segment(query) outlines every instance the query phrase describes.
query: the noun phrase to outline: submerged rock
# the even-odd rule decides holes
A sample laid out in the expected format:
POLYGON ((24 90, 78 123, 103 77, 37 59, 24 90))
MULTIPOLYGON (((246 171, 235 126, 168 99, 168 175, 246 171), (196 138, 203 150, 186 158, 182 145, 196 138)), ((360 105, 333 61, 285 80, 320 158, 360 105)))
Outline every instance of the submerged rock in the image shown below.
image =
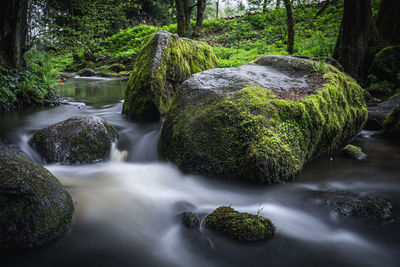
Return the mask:
POLYGON ((346 143, 361 131, 367 117, 367 112, 364 99, 363 89, 350 77, 327 63, 323 74, 314 72, 319 62, 287 56, 263 56, 251 64, 247 64, 237 68, 215 69, 196 74, 184 82, 175 97, 165 118, 160 139, 160 149, 163 155, 187 172, 230 178, 238 178, 260 183, 278 183, 292 179, 302 168, 304 163, 313 157, 329 149, 334 144, 346 143))
POLYGON ((361 148, 353 145, 347 145, 342 151, 345 155, 349 157, 354 159, 361 160, 365 159, 368 156, 362 152, 361 148))
POLYGON ((366 130, 382 130, 384 127, 384 122, 385 120, 388 116, 396 107, 400 106, 400 92, 394 95, 384 102, 372 107, 368 107, 368 119, 366 124, 364 128, 366 130))
POLYGON ((20 248, 35 247, 43 245, 61 236, 70 226, 73 217, 74 209, 72 198, 57 179, 46 169, 29 159, 27 155, 18 149, 17 147, 0 143, 0 248, 20 248))
POLYGON ((195 213, 191 212, 185 212, 183 213, 182 214, 182 221, 185 226, 192 228, 197 228, 200 224, 200 220, 199 216, 195 213))
POLYGON ((367 220, 367 221, 382 222, 389 220, 391 217, 391 213, 392 205, 390 201, 381 197, 371 196, 367 195, 363 196, 352 192, 346 191, 340 191, 338 192, 330 192, 331 196, 329 198, 326 203, 333 208, 335 212, 342 216, 351 217, 367 220))
POLYGON ((385 119, 384 124, 384 129, 383 134, 384 136, 394 140, 400 142, 400 105, 392 111, 389 116, 385 119))
POLYGON ((147 37, 142 44, 127 86, 123 109, 123 113, 132 119, 153 121, 159 120, 160 114, 165 114, 169 106, 171 100, 179 85, 191 75, 204 70, 215 68, 217 65, 217 60, 212 47, 205 43, 184 38, 180 38, 177 36, 165 31, 160 31, 147 37))
POLYGON ((90 163, 105 160, 109 157, 112 142, 117 136, 117 132, 116 128, 99 117, 93 116, 84 116, 80 117, 74 117, 62 122, 58 123, 36 132, 34 134, 30 141, 33 146, 40 153, 47 163, 80 164, 90 163))
POLYGON ((275 227, 270 220, 266 218, 261 216, 244 213, 239 212, 228 206, 222 206, 215 210, 204 219, 203 224, 207 227, 228 235, 233 238, 243 241, 257 241, 267 239, 272 237, 275 231, 275 227))
POLYGON ((94 76, 97 74, 96 71, 95 71, 91 68, 86 68, 79 70, 77 73, 77 75, 81 76, 85 76, 89 77, 94 76))

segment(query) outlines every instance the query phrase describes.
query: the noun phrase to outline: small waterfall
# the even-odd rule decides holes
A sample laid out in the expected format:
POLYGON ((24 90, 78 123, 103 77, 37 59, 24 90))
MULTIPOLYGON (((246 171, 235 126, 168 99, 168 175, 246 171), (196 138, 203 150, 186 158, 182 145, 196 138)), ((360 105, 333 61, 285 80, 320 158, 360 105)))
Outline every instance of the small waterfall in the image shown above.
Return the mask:
POLYGON ((132 155, 129 159, 135 162, 154 162, 159 160, 160 158, 158 154, 158 140, 160 133, 161 132, 157 129, 147 133, 138 139, 138 141, 136 142, 132 151, 132 155))
POLYGON ((42 164, 44 163, 41 156, 40 156, 38 152, 29 145, 29 141, 31 137, 31 136, 26 134, 22 134, 20 137, 20 140, 18 144, 22 151, 26 153, 31 159, 40 164, 42 164))
POLYGON ((127 159, 128 155, 128 153, 126 150, 122 150, 122 151, 117 148, 117 142, 113 142, 111 146, 110 160, 113 162, 123 162, 127 159))

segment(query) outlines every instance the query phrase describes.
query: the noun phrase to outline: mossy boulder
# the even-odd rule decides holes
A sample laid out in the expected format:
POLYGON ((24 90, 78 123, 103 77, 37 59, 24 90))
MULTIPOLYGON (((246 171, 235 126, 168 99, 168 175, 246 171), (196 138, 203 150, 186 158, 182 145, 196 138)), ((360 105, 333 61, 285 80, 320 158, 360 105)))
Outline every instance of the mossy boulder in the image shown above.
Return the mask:
POLYGON ((384 130, 383 132, 384 136, 397 141, 400 142, 400 105, 392 111, 389 116, 385 119, 384 124, 384 130))
POLYGON ((262 56, 254 62, 237 68, 215 69, 196 74, 182 84, 172 103, 163 123, 160 140, 160 152, 186 172, 229 178, 237 178, 259 183, 278 183, 293 179, 307 161, 337 145, 345 144, 361 131, 367 117, 367 110, 365 104, 363 90, 354 79, 327 64, 323 73, 314 73, 318 62, 286 56, 271 56, 262 56))
POLYGON ((116 64, 112 64, 110 67, 109 65, 109 69, 113 71, 118 73, 127 69, 126 68, 123 64, 118 63, 114 63, 116 64))
POLYGON ((375 131, 384 129, 384 122, 385 120, 389 115, 396 107, 400 106, 400 92, 394 95, 387 100, 375 106, 368 107, 368 118, 367 122, 365 126, 365 130, 373 130, 375 131))
POLYGON ((73 217, 74 209, 73 201, 71 197, 58 180, 46 169, 29 159, 27 155, 14 146, 2 144, 0 141, 0 248, 24 248, 41 246, 61 236, 70 226, 73 217))
POLYGON ((370 69, 370 73, 373 74, 381 80, 384 81, 388 81, 397 85, 400 85, 400 80, 397 75, 400 71, 400 44, 395 46, 390 46, 383 49, 375 55, 370 69))
POLYGON ((342 149, 343 154, 347 156, 348 157, 359 160, 362 160, 366 158, 366 155, 362 152, 361 148, 353 145, 349 145, 345 146, 343 150, 342 149))
POLYGON ((74 117, 62 122, 58 123, 36 132, 34 134, 30 141, 30 143, 42 156, 47 163, 82 164, 91 163, 106 160, 109 156, 112 143, 117 136, 117 132, 116 128, 99 117, 93 116, 84 116, 80 117, 74 117))
POLYGON ((275 228, 272 222, 268 219, 264 217, 247 213, 243 213, 236 211, 230 206, 222 206, 215 210, 204 219, 203 224, 206 227, 228 235, 233 238, 242 241, 258 241, 268 239, 272 237, 275 231, 275 228))
POLYGON ((91 77, 96 75, 97 74, 96 71, 95 71, 91 68, 84 68, 80 70, 77 73, 77 75, 82 76, 91 77))
POLYGON ((123 109, 123 113, 130 118, 137 120, 145 120, 152 121, 159 120, 160 114, 165 114, 174 95, 179 85, 191 75, 195 73, 214 68, 217 66, 217 60, 212 47, 205 43, 184 38, 180 38, 177 36, 165 31, 160 31, 149 36, 143 41, 127 86, 123 109))

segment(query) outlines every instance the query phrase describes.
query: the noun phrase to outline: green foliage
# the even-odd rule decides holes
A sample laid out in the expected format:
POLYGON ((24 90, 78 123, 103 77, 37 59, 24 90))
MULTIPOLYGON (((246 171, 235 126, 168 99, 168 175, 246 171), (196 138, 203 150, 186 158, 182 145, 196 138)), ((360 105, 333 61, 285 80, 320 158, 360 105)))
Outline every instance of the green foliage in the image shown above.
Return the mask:
POLYGON ((41 103, 52 94, 58 77, 58 70, 55 66, 52 58, 47 54, 43 52, 29 52, 24 55, 29 67, 27 70, 20 72, 10 70, 0 67, 0 106, 4 109, 9 109, 18 104, 37 104, 41 103))

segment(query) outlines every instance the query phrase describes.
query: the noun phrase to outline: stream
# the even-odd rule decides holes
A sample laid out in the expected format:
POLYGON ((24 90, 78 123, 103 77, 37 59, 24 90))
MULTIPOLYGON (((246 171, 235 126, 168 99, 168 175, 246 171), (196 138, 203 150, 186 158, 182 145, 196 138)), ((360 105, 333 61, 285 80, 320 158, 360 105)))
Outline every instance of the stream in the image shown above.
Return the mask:
POLYGON ((400 145, 372 137, 372 132, 363 131, 353 143, 361 147, 368 156, 365 161, 357 161, 338 155, 321 157, 309 162, 295 181, 280 185, 264 186, 248 184, 182 173, 177 167, 163 159, 157 152, 157 145, 161 123, 135 123, 125 118, 121 112, 126 81, 107 79, 71 79, 57 89, 57 94, 67 99, 67 103, 53 108, 45 108, 7 114, 0 118, 0 135, 17 144, 37 161, 43 165, 42 159, 27 144, 34 131, 78 115, 97 115, 117 127, 119 135, 118 143, 113 146, 110 161, 96 164, 80 166, 45 165, 69 191, 76 201, 76 213, 70 230, 60 239, 39 249, 16 251, 0 251, 1 266, 97 266, 261 266, 400 266, 400 214, 398 206, 400 202, 400 145), (199 230, 183 227, 179 214, 185 211, 195 211, 203 217, 221 205, 231 205, 235 210, 256 214, 262 208, 261 215, 270 218, 277 228, 276 234, 271 240, 253 243, 240 243, 206 229, 203 234, 199 230), (394 222, 381 224, 340 217, 325 205, 322 192, 347 190, 358 193, 382 196, 393 201, 395 205, 392 210, 394 222))

